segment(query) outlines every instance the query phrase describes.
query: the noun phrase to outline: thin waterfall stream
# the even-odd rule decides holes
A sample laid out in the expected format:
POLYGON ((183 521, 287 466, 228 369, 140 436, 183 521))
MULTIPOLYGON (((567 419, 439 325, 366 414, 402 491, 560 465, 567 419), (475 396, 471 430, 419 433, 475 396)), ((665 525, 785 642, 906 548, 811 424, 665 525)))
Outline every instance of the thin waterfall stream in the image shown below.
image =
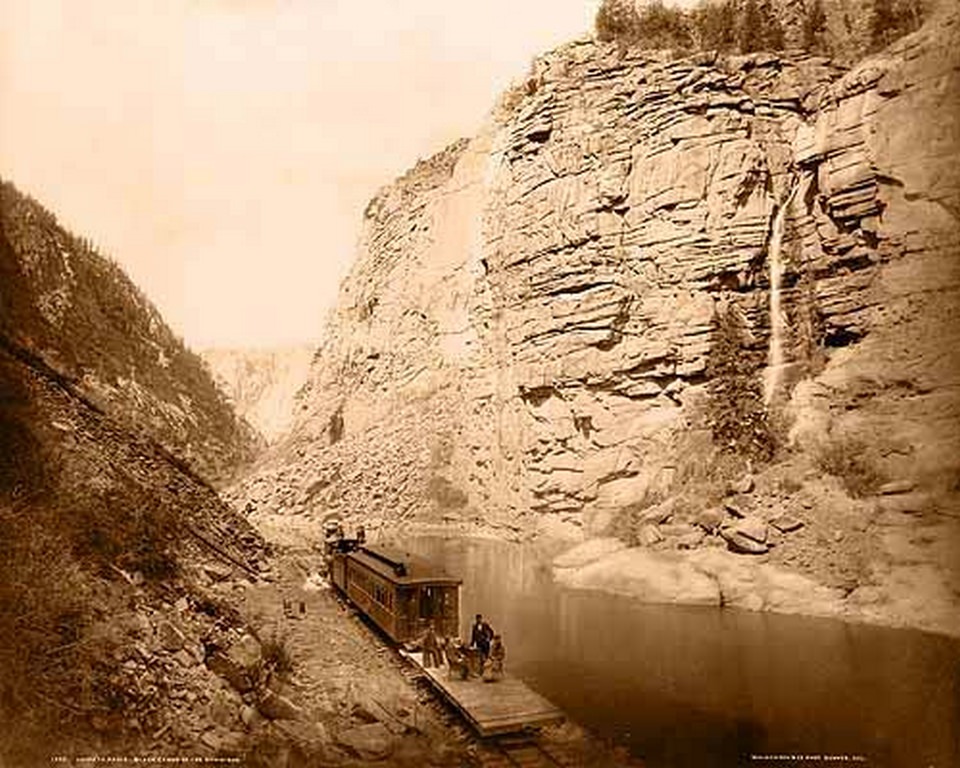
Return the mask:
POLYGON ((786 325, 782 304, 782 287, 784 268, 782 248, 786 219, 793 199, 798 187, 798 182, 794 180, 784 201, 777 209, 772 224, 768 252, 770 275, 770 298, 769 302, 770 328, 770 342, 768 354, 768 363, 764 383, 764 402, 766 406, 770 405, 782 381, 784 365, 784 346, 783 342, 786 325))

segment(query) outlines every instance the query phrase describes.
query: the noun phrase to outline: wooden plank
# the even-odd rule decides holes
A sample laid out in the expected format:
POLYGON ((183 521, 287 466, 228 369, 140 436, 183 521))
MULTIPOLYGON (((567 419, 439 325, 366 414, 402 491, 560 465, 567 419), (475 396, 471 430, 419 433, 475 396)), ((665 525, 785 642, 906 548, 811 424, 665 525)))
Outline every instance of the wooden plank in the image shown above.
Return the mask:
POLYGON ((448 667, 423 668, 421 653, 400 652, 417 666, 436 688, 465 718, 481 736, 487 736, 521 731, 525 728, 559 722, 564 719, 563 713, 546 699, 533 691, 520 680, 509 675, 505 675, 495 682, 487 682, 477 678, 460 679, 450 677, 448 667))

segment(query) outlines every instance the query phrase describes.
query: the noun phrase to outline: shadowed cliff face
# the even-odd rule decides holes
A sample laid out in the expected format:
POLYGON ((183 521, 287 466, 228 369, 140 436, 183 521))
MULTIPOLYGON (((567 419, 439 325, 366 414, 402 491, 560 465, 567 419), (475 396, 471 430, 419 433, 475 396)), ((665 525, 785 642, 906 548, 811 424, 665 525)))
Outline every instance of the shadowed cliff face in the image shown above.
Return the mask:
MULTIPOLYGON (((322 513, 330 508, 375 519, 473 519, 520 530, 562 521, 594 535, 663 500, 685 496, 685 505, 652 521, 659 537, 692 534, 697 513, 721 500, 741 471, 781 465, 783 493, 763 500, 776 512, 817 508, 827 489, 802 508, 794 492, 834 474, 850 487, 844 493, 867 498, 885 480, 905 478, 952 504, 960 436, 958 282, 958 34, 955 14, 941 17, 845 74, 819 57, 698 57, 673 61, 591 43, 574 43, 538 60, 526 85, 505 99, 480 135, 420 165, 381 193, 368 209, 356 265, 345 283, 326 343, 318 354, 291 438, 273 454, 273 467, 248 480, 235 494, 270 511, 322 513)), ((846 499, 867 518, 869 503, 846 499)))
POLYGON ((88 244, 59 227, 53 215, 5 182, 0 190, 0 329, 8 339, 25 347, 75 383, 85 395, 130 427, 144 430, 212 479, 225 479, 252 456, 258 444, 253 430, 235 415, 201 360, 174 336, 157 311, 116 265, 96 253, 88 244))

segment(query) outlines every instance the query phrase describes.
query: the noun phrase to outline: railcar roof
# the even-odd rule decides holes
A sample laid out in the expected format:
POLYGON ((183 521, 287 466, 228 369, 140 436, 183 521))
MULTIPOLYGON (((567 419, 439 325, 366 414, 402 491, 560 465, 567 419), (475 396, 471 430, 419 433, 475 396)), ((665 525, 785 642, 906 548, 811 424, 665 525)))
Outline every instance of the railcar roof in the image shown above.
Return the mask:
POLYGON ((463 580, 448 573, 440 566, 425 558, 402 550, 376 545, 367 545, 349 553, 349 557, 392 582, 399 584, 420 585, 436 584, 441 585, 458 585, 463 580), (403 566, 402 575, 397 572, 399 565, 403 566))

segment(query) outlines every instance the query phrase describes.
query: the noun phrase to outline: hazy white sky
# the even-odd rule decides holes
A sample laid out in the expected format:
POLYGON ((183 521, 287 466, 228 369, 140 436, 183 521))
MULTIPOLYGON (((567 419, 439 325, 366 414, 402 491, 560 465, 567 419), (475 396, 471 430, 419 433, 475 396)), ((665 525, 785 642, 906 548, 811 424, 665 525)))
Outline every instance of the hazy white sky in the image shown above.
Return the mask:
POLYGON ((315 339, 351 258, 364 205, 378 187, 458 137, 473 134, 500 91, 525 73, 532 55, 590 31, 598 0, 34 0, 1 0, 0 5, 0 174, 50 207, 70 230, 93 239, 102 251, 117 259, 191 345, 263 345, 315 339))

